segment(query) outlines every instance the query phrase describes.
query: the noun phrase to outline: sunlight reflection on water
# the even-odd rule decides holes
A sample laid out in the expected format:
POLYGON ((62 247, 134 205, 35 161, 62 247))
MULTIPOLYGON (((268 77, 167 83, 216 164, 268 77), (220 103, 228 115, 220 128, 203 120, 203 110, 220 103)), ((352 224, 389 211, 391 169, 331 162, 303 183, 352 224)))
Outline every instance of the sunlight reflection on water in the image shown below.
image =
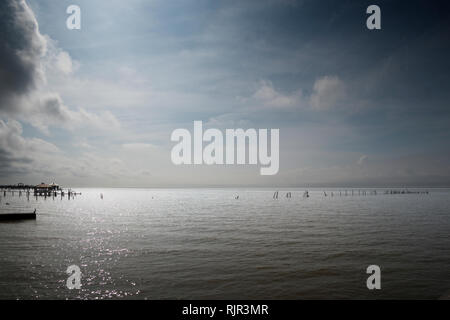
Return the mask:
POLYGON ((324 298, 438 298, 450 289, 450 199, 448 190, 435 190, 429 195, 395 195, 324 197, 321 190, 312 190, 308 199, 302 197, 302 189, 292 189, 292 199, 272 199, 272 189, 79 189, 83 193, 73 200, 59 199, 10 198, 11 205, 38 209, 38 220, 0 224, 0 298, 45 299, 87 298, 92 299, 127 298, 150 299, 255 298, 278 299, 324 298), (383 289, 376 293, 367 291, 365 268, 370 264, 379 264, 382 269, 383 289), (66 286, 66 267, 73 264, 80 266, 82 273, 82 289, 69 291, 66 286))

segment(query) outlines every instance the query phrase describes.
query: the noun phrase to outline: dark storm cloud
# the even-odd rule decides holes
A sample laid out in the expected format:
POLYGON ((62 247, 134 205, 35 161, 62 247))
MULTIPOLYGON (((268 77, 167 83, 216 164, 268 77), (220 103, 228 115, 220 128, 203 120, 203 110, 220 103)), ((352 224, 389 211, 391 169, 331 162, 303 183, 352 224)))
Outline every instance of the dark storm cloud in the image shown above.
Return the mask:
POLYGON ((46 41, 39 31, 37 22, 33 13, 24 0, 8 0, 0 2, 0 116, 15 117, 26 121, 46 131, 49 124, 64 123, 71 120, 69 109, 63 105, 59 94, 41 91, 41 87, 45 84, 44 68, 42 62, 47 49, 46 41))
POLYGON ((88 126, 97 128, 111 126, 115 127, 118 123, 114 116, 108 112, 101 116, 91 113, 83 109, 72 110, 66 106, 58 93, 51 91, 47 84, 45 75, 48 70, 58 71, 59 66, 55 58, 62 54, 65 59, 72 62, 69 54, 58 48, 44 37, 39 31, 38 24, 33 12, 24 0, 8 0, 0 2, 0 117, 12 118, 29 123, 47 134, 49 126, 58 126, 72 129, 76 126, 88 126))
POLYGON ((10 112, 17 112, 15 109, 20 108, 20 99, 36 88, 37 83, 42 78, 40 60, 45 50, 45 41, 38 31, 38 26, 33 14, 26 4, 24 0, 4 0, 0 2, 0 110, 10 112))
MULTIPOLYGON (((36 21, 24 1, 14 0, 5 0, 0 2, 0 115, 6 114, 7 116, 18 114, 24 110, 24 100, 30 92, 34 91, 42 76, 41 71, 40 59, 45 50, 45 41, 39 33, 36 21)), ((31 158, 25 153, 26 147, 21 136, 21 125, 14 121, 7 123, 0 119, 0 177, 27 172, 32 162, 31 158)))

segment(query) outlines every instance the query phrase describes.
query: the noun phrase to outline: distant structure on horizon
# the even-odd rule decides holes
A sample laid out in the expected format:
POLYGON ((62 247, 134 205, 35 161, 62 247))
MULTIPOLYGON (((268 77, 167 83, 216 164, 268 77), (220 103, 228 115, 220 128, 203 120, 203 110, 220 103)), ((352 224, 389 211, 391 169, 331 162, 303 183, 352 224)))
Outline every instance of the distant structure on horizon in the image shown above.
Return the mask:
MULTIPOLYGON (((32 185, 28 184, 20 183, 13 185, 4 185, 0 186, 0 190, 1 190, 4 197, 8 194, 7 193, 13 196, 16 191, 20 197, 23 193, 29 197, 32 191, 34 196, 42 196, 46 197, 60 195, 64 196, 65 193, 61 186, 53 182, 49 184, 42 182, 37 185, 32 185)), ((73 195, 77 194, 69 189, 67 192, 68 195, 73 195)))
POLYGON ((56 191, 60 191, 61 189, 61 188, 58 184, 54 183, 48 184, 41 182, 40 184, 35 186, 34 189, 35 193, 40 193, 56 191))

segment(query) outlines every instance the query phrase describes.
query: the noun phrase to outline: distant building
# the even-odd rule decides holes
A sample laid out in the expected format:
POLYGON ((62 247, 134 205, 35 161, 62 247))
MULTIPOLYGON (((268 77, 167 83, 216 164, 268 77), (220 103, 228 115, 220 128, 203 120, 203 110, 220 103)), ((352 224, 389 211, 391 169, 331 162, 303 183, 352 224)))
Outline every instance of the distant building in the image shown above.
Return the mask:
POLYGON ((37 185, 34 187, 34 191, 38 193, 45 192, 56 191, 60 190, 60 186, 59 185, 54 183, 48 184, 42 182, 41 184, 37 185))

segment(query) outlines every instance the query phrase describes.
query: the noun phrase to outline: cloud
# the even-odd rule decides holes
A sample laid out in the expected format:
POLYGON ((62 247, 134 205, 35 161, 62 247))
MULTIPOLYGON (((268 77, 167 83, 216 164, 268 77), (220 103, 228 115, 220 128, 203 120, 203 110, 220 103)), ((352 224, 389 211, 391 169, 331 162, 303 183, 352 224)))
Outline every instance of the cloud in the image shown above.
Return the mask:
POLYGON ((55 39, 40 34, 35 18, 24 1, 2 0, 0 6, 0 117, 8 127, 5 141, 0 147, 1 159, 11 159, 3 167, 10 172, 21 170, 38 174, 47 172, 60 183, 92 185, 121 183, 119 175, 131 177, 142 169, 153 174, 151 179, 141 177, 121 185, 210 183, 213 175, 218 183, 273 185, 273 180, 256 180, 253 167, 209 168, 173 167, 170 161, 170 131, 178 127, 191 127, 193 120, 207 120, 206 126, 232 128, 245 127, 266 128, 279 127, 282 135, 279 183, 332 182, 355 180, 371 183, 373 178, 393 181, 396 174, 421 176, 448 173, 448 157, 442 159, 440 170, 427 170, 430 161, 416 162, 408 158, 394 163, 378 164, 380 155, 445 149, 448 138, 448 97, 446 68, 448 51, 448 28, 440 6, 413 5, 410 9, 395 5, 392 12, 403 10, 402 21, 416 21, 418 11, 423 16, 420 25, 398 24, 408 26, 380 37, 369 36, 363 28, 354 28, 364 13, 364 6, 328 1, 326 13, 323 4, 307 1, 296 7, 283 5, 274 0, 244 2, 232 1, 219 6, 182 4, 184 9, 177 11, 174 4, 160 1, 150 4, 138 0, 131 5, 118 2, 104 10, 90 10, 91 23, 88 33, 68 32, 64 28, 64 5, 56 6, 45 0, 40 5, 39 21, 55 39), (29 123, 50 135, 44 138, 62 150, 44 152, 53 149, 42 140, 28 138, 35 131, 26 126, 23 135, 10 118, 29 123), (120 115, 122 129, 94 133, 84 127, 109 130, 120 124, 111 112, 120 115), (66 128, 50 136, 52 126, 66 128), (284 171, 299 168, 304 171, 296 175, 284 171), (75 51, 65 52, 56 40, 75 51), (423 77, 432 74, 432 80, 423 82, 423 77), (413 10, 425 6, 433 10, 413 10), (155 144, 153 149, 142 142, 155 144), (112 180, 103 180, 103 174, 112 180))
POLYGON ((0 116, 19 119, 31 124, 44 132, 48 133, 49 126, 55 126, 69 128, 80 126, 90 126, 101 129, 118 126, 118 121, 112 114, 107 112, 101 115, 93 114, 81 108, 76 111, 72 110, 64 104, 58 93, 53 92, 46 87, 46 70, 57 70, 64 74, 70 74, 74 69, 74 65, 70 56, 67 52, 57 48, 54 42, 40 34, 37 22, 33 13, 24 0, 7 0, 1 2, 0 7, 1 16, 0 25, 2 36, 0 43, 0 116))
POLYGON ((232 128, 247 127, 252 124, 247 120, 244 118, 248 116, 249 115, 242 113, 226 113, 209 118, 207 122, 205 123, 205 127, 220 128, 232 128))
POLYGON ((368 159, 368 156, 367 155, 363 155, 358 159, 357 164, 361 166, 362 165, 366 163, 368 159))
POLYGON ((264 106, 269 107, 280 108, 284 108, 298 106, 301 102, 302 94, 301 89, 290 95, 283 94, 279 92, 274 89, 272 83, 268 81, 262 81, 260 86, 257 91, 253 94, 253 98, 264 106))
POLYGON ((27 183, 37 183, 41 181, 55 180, 76 182, 81 185, 86 183, 89 184, 95 184, 106 179, 108 184, 112 184, 118 179, 129 179, 131 180, 139 178, 139 173, 131 167, 126 165, 122 160, 114 156, 99 155, 93 149, 88 153, 78 153, 74 155, 67 155, 59 148, 55 145, 42 139, 24 137, 22 126, 18 121, 12 119, 6 121, 0 119, 0 178, 4 181, 10 181, 17 184, 18 180, 9 180, 14 179, 18 176, 27 183))
POLYGON ((89 112, 83 108, 80 108, 76 111, 72 110, 65 105, 59 95, 54 93, 33 93, 29 96, 22 99, 20 103, 31 107, 19 113, 5 114, 9 117, 14 117, 22 121, 27 122, 40 130, 45 134, 49 134, 49 127, 61 127, 68 130, 73 130, 79 128, 94 128, 100 130, 108 130, 120 128, 120 123, 112 113, 108 111, 103 112, 98 114, 89 112))
POLYGON ((242 102, 255 102, 266 108, 279 109, 300 108, 306 110, 323 111, 338 107, 344 102, 347 97, 347 89, 345 83, 337 76, 328 75, 320 78, 316 79, 313 85, 313 89, 310 95, 303 95, 303 89, 298 89, 290 94, 285 94, 276 90, 271 82, 266 80, 262 81, 256 92, 252 95, 250 99, 241 99, 242 102))
POLYGON ((124 143, 126 144, 122 144, 122 147, 129 150, 136 150, 138 151, 150 148, 154 148, 155 146, 151 144, 147 143, 124 143))
POLYGON ((9 120, 6 122, 0 119, 0 176, 6 176, 15 173, 27 173, 33 170, 45 169, 48 165, 47 160, 52 157, 60 151, 55 145, 41 139, 35 138, 24 138, 22 135, 23 132, 21 124, 17 121, 13 120, 9 120))
POLYGON ((313 87, 313 92, 310 98, 310 102, 312 107, 317 110, 324 110, 339 106, 338 105, 345 98, 346 94, 346 89, 344 83, 336 76, 325 76, 316 80, 313 87))
POLYGON ((57 41, 53 40, 48 36, 44 36, 47 47, 46 55, 42 59, 42 66, 45 70, 46 77, 50 74, 58 74, 67 76, 72 74, 75 70, 79 68, 79 63, 73 60, 69 54, 69 53, 65 51, 58 47, 57 41))
POLYGON ((1 2, 0 7, 1 16, 0 23, 0 28, 2 31, 2 35, 0 43, 0 110, 4 111, 13 112, 21 106, 17 104, 17 99, 36 88, 38 82, 43 80, 42 67, 41 69, 40 58, 45 54, 46 48, 45 38, 40 35, 37 22, 31 10, 26 4, 24 0, 20 1, 7 0, 1 2))

